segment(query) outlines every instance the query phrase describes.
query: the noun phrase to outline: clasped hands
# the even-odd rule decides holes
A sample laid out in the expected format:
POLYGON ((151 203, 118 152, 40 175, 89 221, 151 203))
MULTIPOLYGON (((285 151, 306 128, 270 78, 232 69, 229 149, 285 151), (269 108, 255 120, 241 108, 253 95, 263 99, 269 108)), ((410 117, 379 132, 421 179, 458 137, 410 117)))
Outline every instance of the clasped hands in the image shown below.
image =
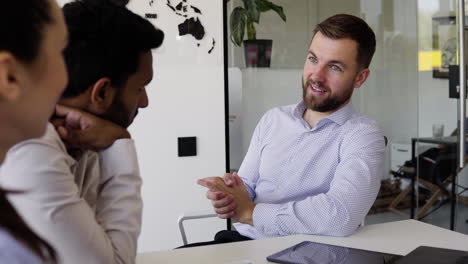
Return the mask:
POLYGON ((82 149, 98 151, 110 147, 117 139, 124 138, 130 138, 130 135, 126 129, 116 124, 93 115, 84 111, 60 105, 57 105, 56 107, 54 116, 50 120, 61 138, 69 149, 82 149))
POLYGON ((235 172, 232 174, 225 174, 224 177, 209 177, 197 180, 197 183, 202 186, 208 188, 206 196, 211 202, 213 207, 219 218, 225 219, 228 218, 232 218, 237 221, 246 224, 253 225, 253 212, 256 204, 250 200, 249 194, 240 177, 235 172))

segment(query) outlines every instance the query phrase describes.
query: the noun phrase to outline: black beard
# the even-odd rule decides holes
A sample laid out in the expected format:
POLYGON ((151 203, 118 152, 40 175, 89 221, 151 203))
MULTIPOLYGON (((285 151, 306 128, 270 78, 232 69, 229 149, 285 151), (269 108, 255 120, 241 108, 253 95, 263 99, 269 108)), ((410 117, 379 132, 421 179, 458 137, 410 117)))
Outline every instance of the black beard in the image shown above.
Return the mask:
MULTIPOLYGON (((132 122, 133 118, 132 120, 128 120, 128 114, 127 110, 125 106, 121 101, 120 98, 116 97, 106 113, 101 116, 102 118, 114 123, 124 128, 128 128, 128 127, 132 122)), ((136 111, 135 115, 135 117, 137 113, 136 111)))

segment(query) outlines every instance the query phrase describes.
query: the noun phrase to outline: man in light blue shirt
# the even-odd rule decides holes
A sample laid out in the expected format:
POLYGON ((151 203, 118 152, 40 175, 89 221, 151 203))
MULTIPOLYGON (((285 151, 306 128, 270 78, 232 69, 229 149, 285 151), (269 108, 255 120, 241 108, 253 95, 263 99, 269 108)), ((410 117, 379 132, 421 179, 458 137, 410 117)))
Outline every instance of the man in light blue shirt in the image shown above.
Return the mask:
POLYGON ((382 133, 375 121, 356 112, 350 102, 353 90, 360 87, 370 75, 369 67, 376 45, 374 33, 362 19, 349 15, 335 15, 317 25, 305 62, 303 74, 303 99, 299 104, 275 108, 267 112, 262 118, 255 129, 249 149, 237 174, 201 179, 198 183, 208 188, 207 198, 211 200, 216 213, 221 218, 232 218, 237 221, 235 227, 241 238, 232 241, 298 234, 313 234, 335 236, 348 236, 354 232, 367 214, 377 195, 383 170, 385 145, 382 133))

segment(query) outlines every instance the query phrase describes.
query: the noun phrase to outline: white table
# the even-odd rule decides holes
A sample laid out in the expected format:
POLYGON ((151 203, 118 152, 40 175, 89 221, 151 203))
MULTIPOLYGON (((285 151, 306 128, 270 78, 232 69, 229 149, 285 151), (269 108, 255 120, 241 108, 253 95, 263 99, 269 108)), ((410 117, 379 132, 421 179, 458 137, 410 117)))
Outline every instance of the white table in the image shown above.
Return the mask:
POLYGON ((359 229, 356 233, 349 237, 331 237, 304 235, 299 235, 233 243, 165 251, 138 254, 137 264, 174 263, 223 263, 227 264, 262 263, 267 263, 266 257, 278 251, 303 241, 311 241, 329 244, 394 254, 405 255, 417 247, 422 245, 468 251, 468 236, 460 233, 455 232, 414 220, 399 221, 365 226, 359 229))

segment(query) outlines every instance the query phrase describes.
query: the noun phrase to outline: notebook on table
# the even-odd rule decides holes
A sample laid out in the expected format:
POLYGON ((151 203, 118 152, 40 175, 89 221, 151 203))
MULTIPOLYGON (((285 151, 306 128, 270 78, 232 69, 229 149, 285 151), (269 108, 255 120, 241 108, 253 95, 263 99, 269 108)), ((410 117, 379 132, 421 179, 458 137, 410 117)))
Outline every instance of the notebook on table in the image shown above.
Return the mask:
MULTIPOLYGON (((397 264, 468 264, 468 252, 448 249, 430 247, 426 246, 420 246, 398 261, 397 264)), ((468 244, 464 246, 468 248, 468 244)))

